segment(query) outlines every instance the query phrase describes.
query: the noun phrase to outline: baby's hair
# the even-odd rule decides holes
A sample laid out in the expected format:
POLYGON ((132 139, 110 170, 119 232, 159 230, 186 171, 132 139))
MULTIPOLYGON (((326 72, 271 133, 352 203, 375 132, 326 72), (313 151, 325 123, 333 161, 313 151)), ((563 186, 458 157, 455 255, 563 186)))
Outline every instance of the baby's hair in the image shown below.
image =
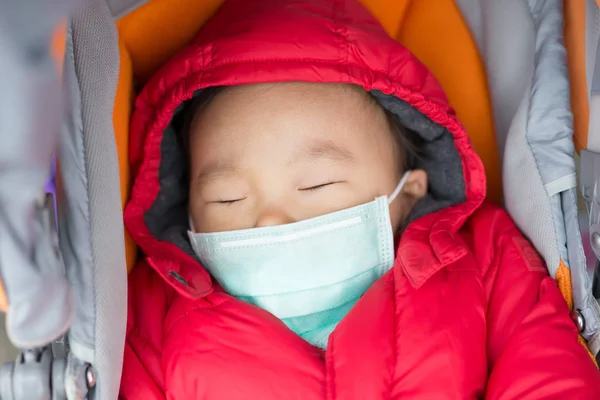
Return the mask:
POLYGON ((179 132, 181 143, 185 153, 189 168, 190 162, 190 141, 192 124, 196 115, 209 105, 216 96, 226 88, 226 86, 216 86, 204 89, 193 99, 185 107, 183 113, 183 125, 179 132))
MULTIPOLYGON (((414 169, 416 162, 420 155, 420 150, 422 147, 422 140, 419 135, 403 126, 395 114, 382 107, 376 99, 368 92, 366 97, 371 104, 384 111, 389 128, 393 135, 396 141, 399 154, 402 161, 400 166, 403 172, 414 169)), ((185 107, 183 119, 183 125, 180 131, 180 139, 189 165, 190 150, 189 146, 192 124, 195 116, 208 106, 214 98, 226 88, 226 86, 218 86, 205 89, 198 95, 185 107)))
POLYGON ((369 93, 368 97, 373 104, 384 112, 389 128, 394 137, 401 160, 402 173, 414 169, 416 162, 421 155, 420 149, 422 149, 423 143, 423 139, 415 132, 405 127, 400 121, 397 115, 381 106, 375 97, 369 93))

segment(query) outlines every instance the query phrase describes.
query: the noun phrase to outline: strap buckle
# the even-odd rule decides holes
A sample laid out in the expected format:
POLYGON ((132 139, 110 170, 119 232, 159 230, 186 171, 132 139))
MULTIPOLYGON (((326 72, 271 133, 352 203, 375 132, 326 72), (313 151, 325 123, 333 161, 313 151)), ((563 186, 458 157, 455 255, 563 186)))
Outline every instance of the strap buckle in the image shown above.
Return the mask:
POLYGON ((6 364, 0 368, 0 400, 83 400, 88 398, 96 384, 96 377, 95 372, 91 365, 76 358, 73 354, 68 352, 68 344, 63 340, 42 348, 25 350, 21 352, 17 360, 6 364))
POLYGON ((580 189, 586 204, 588 214, 589 232, 589 238, 592 249, 598 260, 600 260, 600 153, 596 153, 588 150, 581 150, 580 157, 580 189))

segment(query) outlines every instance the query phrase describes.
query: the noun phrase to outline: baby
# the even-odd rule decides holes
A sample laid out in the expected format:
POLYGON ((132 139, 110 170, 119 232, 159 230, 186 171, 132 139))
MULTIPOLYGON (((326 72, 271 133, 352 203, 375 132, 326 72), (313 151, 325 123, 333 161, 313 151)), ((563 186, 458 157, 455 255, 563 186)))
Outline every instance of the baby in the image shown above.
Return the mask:
POLYGON ((424 170, 412 170, 415 154, 409 135, 391 112, 385 110, 363 89, 354 85, 318 83, 272 83, 239 86, 213 90, 207 95, 201 94, 188 112, 191 120, 184 132, 189 138, 190 169, 191 177, 189 204, 193 230, 190 240, 202 264, 229 294, 270 311, 311 344, 325 349, 329 334, 364 292, 394 264, 394 235, 414 205, 427 192, 427 176, 424 170))
POLYGON ((409 52, 388 36, 356 1, 229 0, 198 35, 193 44, 168 63, 140 94, 132 125, 132 164, 136 182, 125 216, 128 229, 146 256, 130 275, 129 317, 121 393, 122 399, 383 399, 394 398, 595 399, 600 391, 600 374, 578 339, 566 303, 536 253, 502 210, 485 202, 485 178, 482 165, 432 76, 409 52))

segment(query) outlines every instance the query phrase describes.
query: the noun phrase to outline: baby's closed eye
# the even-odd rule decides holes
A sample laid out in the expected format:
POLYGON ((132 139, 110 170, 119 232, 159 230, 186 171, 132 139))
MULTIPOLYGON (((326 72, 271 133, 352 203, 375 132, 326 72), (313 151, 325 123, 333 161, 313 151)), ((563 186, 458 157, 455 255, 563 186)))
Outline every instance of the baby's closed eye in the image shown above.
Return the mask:
POLYGON ((297 190, 302 191, 316 191, 336 184, 343 183, 343 181, 329 181, 331 182, 327 182, 306 187, 300 188, 297 190))

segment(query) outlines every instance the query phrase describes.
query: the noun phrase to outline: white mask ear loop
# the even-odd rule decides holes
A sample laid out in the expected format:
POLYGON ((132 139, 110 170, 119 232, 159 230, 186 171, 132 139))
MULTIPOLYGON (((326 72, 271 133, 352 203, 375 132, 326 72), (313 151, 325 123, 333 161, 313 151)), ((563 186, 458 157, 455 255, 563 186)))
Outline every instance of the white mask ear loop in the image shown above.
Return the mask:
POLYGON ((193 222, 192 217, 190 212, 188 215, 189 226, 189 230, 193 233, 196 233, 193 222))
POLYGON ((400 193, 405 185, 407 181, 411 171, 410 170, 405 172, 397 186, 393 192, 388 199, 388 205, 390 205, 400 193))

